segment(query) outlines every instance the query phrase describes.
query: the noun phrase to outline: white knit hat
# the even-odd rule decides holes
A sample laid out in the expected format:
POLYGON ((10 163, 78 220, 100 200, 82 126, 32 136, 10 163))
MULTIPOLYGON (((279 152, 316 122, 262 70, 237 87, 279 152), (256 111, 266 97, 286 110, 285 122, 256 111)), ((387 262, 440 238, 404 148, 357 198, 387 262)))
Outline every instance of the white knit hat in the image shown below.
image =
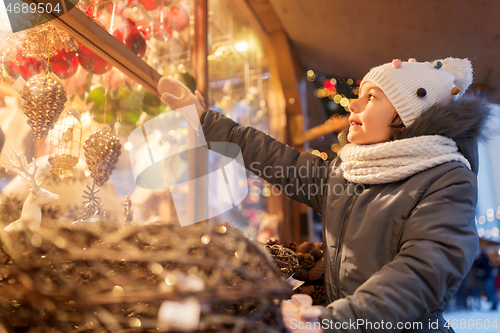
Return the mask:
POLYGON ((361 84, 367 81, 372 82, 382 90, 397 111, 404 125, 409 126, 427 109, 436 104, 447 104, 457 97, 463 94, 472 82, 472 65, 468 59, 447 58, 433 62, 417 62, 414 58, 406 62, 396 59, 391 62, 371 69, 364 77, 361 84))

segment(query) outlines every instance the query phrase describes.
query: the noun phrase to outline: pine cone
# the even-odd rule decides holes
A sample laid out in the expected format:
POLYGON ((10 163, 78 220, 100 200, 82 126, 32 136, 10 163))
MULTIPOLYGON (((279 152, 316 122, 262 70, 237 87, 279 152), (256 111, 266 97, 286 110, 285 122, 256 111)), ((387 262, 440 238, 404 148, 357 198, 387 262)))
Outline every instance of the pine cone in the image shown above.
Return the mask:
POLYGON ((294 251, 297 251, 297 245, 296 243, 292 241, 293 242, 283 242, 283 244, 282 245, 287 248, 294 251))
POLYGON ((311 254, 307 253, 301 253, 297 252, 296 255, 302 268, 304 268, 308 270, 312 268, 313 267, 315 262, 314 258, 311 254))
POLYGON ((309 272, 305 268, 299 267, 296 271, 294 275, 293 276, 294 279, 302 281, 306 281, 308 278, 309 272))
POLYGON ((322 258, 323 258, 323 251, 321 250, 316 249, 318 248, 314 248, 308 253, 311 254, 314 258, 316 262, 322 258))
POLYGON ((317 243, 314 243, 316 249, 319 250, 323 251, 323 243, 321 242, 317 243))
POLYGON ((322 258, 316 262, 313 267, 309 270, 308 279, 312 281, 318 280, 319 279, 323 277, 324 273, 324 258, 322 258))
POLYGON ((314 248, 314 244, 310 242, 304 242, 297 248, 297 252, 308 253, 314 248))
POLYGON ((272 238, 270 239, 264 244, 269 246, 276 245, 280 245, 280 244, 279 240, 272 238))
POLYGON ((325 298, 324 286, 318 285, 314 285, 315 288, 312 294, 310 294, 313 300, 313 304, 320 304, 324 302, 325 298))
POLYGON ((316 289, 314 285, 310 285, 304 286, 305 285, 301 286, 302 292, 304 294, 311 295, 315 292, 315 288, 316 289))

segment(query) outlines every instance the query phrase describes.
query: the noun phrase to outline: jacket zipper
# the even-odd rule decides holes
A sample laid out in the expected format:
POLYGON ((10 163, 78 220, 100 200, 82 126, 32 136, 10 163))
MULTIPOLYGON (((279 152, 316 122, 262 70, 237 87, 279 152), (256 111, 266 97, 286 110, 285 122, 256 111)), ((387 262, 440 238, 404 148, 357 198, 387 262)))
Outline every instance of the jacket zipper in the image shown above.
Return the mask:
POLYGON ((347 222, 350 216, 351 211, 355 201, 358 195, 356 189, 354 193, 349 199, 348 204, 344 214, 340 231, 339 239, 336 252, 335 259, 335 265, 336 287, 336 295, 337 299, 340 299, 340 259, 342 251, 342 245, 344 240, 347 222))

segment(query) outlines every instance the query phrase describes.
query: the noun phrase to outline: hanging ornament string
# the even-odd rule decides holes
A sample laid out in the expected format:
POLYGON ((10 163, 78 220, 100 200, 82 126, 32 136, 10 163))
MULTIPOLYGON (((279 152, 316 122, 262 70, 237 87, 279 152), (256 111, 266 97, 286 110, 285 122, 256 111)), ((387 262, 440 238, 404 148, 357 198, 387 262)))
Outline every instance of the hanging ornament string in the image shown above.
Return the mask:
POLYGON ((3 50, 1 44, 0 46, 0 82, 3 82, 4 80, 4 76, 3 71, 4 73, 3 60, 3 50))
POLYGON ((117 110, 116 113, 116 119, 114 127, 116 137, 117 135, 118 137, 119 129, 119 128, 121 124, 122 118, 122 114, 121 110, 117 110))
POLYGON ((52 37, 49 37, 49 40, 47 52, 47 59, 46 74, 50 73, 49 72, 50 57, 50 53, 52 45, 52 37))
POLYGON ((113 31, 114 16, 115 18, 116 4, 118 2, 114 2, 113 5, 112 15, 111 18, 110 27, 109 31, 111 35, 113 31))
MULTIPOLYGON (((106 87, 104 99, 104 110, 103 125, 106 125, 107 109, 107 103, 108 87, 106 87)), ((116 7, 116 2, 114 2, 113 5, 113 7, 111 19, 109 33, 112 34, 114 22, 116 7)))
POLYGON ((107 86, 105 91, 104 98, 104 110, 103 125, 106 125, 107 107, 107 98, 108 92, 108 88, 107 86))

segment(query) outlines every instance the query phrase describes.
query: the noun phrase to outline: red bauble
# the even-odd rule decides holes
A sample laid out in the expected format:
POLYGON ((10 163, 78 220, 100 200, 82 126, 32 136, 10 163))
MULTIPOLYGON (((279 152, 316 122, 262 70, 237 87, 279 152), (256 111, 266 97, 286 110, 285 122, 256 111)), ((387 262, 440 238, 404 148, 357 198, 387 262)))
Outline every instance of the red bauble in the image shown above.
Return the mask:
POLYGON ((145 40, 149 40, 151 37, 151 27, 147 26, 138 26, 137 28, 142 34, 144 36, 145 40))
POLYGON ((113 66, 98 56, 92 51, 82 44, 78 42, 78 59, 82 67, 86 70, 94 74, 101 74, 105 73, 111 69, 113 66))
POLYGON ((41 73, 43 66, 43 61, 35 58, 27 58, 22 56, 22 48, 13 49, 8 50, 5 55, 5 59, 8 59, 13 52, 16 52, 16 56, 15 58, 19 64, 18 66, 14 61, 4 61, 4 67, 8 74, 10 76, 15 79, 21 75, 25 80, 27 80, 36 75, 41 73))
POLYGON ((63 64, 65 64, 72 61, 76 56, 76 51, 67 51, 63 49, 56 52, 58 53, 54 56, 50 57, 50 63, 63 64))
POLYGON ((97 57, 97 55, 92 51, 82 44, 78 42, 77 41, 78 46, 78 50, 77 51, 79 56, 88 57, 97 57))
MULTIPOLYGON (((79 42, 77 42, 78 49, 77 52, 79 56, 88 57, 92 57, 90 58, 97 57, 98 57, 95 53, 85 46, 79 42)), ((94 19, 94 22, 106 30, 105 26, 101 23, 99 21, 95 21, 94 19)))
POLYGON ((186 28, 189 24, 189 15, 187 10, 183 7, 172 6, 168 8, 166 15, 164 19, 164 27, 167 31, 170 30, 174 30, 181 31, 186 28))
POLYGON ((152 10, 157 8, 158 6, 158 5, 155 0, 139 0, 139 1, 143 6, 146 10, 152 10))
POLYGON ((81 66, 86 70, 94 74, 103 74, 109 71, 112 67, 113 66, 101 58, 99 57, 87 57, 79 55, 78 58, 79 61, 81 66))
POLYGON ((127 18, 114 30, 112 34, 116 38, 136 54, 141 57, 144 56, 146 49, 146 41, 144 36, 141 31, 138 30, 134 21, 127 18))
POLYGON ((67 79, 71 77, 75 74, 77 70, 79 65, 79 61, 77 56, 75 55, 73 58, 64 62, 56 63, 58 62, 53 62, 51 58, 49 62, 50 70, 60 78, 63 79, 67 79))

